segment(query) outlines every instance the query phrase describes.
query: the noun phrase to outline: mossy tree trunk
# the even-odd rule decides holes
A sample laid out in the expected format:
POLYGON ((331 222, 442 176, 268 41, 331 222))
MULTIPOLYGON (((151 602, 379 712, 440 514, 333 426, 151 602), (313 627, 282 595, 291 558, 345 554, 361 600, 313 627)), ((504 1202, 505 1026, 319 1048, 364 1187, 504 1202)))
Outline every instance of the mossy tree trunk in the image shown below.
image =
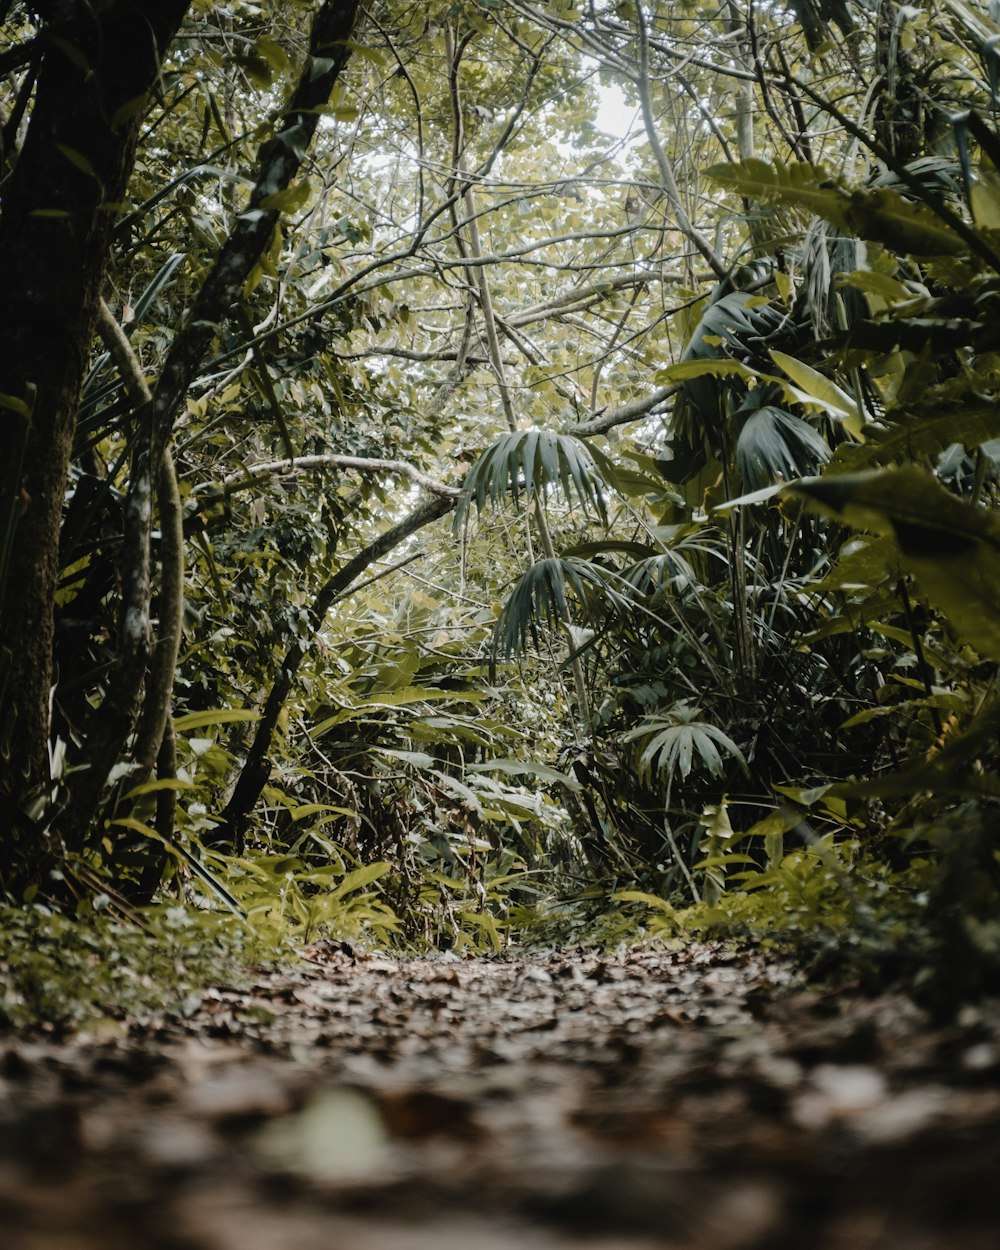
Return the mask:
MULTIPOLYGON (((4 187, 0 244, 0 446, 13 449, 28 422, 22 472, 6 473, 0 517, 11 521, 10 559, 0 599, 0 796, 8 813, 34 792, 44 791, 49 779, 49 707, 54 678, 52 656, 54 603, 58 572, 59 531, 80 392, 86 369, 116 220, 133 167, 141 120, 158 78, 163 56, 188 8, 188 0, 113 0, 102 5, 74 4, 61 10, 71 15, 43 27, 38 38, 35 96, 25 137, 4 187)), ((0 852, 0 869, 15 851, 10 841, 0 852)))

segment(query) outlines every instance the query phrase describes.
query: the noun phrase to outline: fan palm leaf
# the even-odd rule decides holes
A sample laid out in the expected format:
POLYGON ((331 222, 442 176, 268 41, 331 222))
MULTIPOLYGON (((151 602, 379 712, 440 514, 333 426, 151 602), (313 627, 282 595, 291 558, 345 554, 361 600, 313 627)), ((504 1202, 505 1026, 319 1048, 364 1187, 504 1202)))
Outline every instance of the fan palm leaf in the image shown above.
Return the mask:
POLYGON ((547 430, 529 429, 504 434, 478 458, 466 478, 464 494, 456 511, 455 530, 467 525, 472 502, 480 513, 488 503, 495 506, 508 497, 519 507, 522 495, 544 495, 554 488, 560 490, 568 503, 578 502, 589 515, 592 511, 606 524, 607 516, 604 489, 615 480, 613 467, 603 455, 574 436, 547 430))
POLYGON ((750 415, 740 431, 735 448, 736 463, 746 489, 754 490, 780 479, 791 480, 814 473, 816 466, 830 459, 830 448, 822 437, 803 419, 774 406, 767 405, 759 408, 750 415))
POLYGON ((702 710, 685 701, 679 701, 664 715, 648 717, 623 737, 626 742, 642 742, 638 763, 640 777, 648 780, 656 773, 665 774, 669 788, 677 774, 684 781, 696 767, 704 767, 714 776, 721 776, 725 769, 724 755, 736 760, 744 772, 748 771, 745 758, 736 743, 719 728, 701 719, 702 710))
POLYGON ((538 646, 538 625, 557 627, 567 619, 569 591, 578 602, 586 603, 596 592, 603 597, 614 592, 608 581, 607 571, 587 561, 557 558, 538 561, 522 574, 499 616, 494 629, 494 650, 506 658, 523 652, 531 642, 538 646))

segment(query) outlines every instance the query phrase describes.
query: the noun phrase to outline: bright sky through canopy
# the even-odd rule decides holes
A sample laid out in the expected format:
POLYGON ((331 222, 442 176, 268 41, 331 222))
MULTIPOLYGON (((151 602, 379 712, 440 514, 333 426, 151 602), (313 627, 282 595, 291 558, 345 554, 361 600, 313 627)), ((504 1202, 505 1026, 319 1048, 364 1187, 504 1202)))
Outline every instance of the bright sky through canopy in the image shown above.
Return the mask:
POLYGON ((618 138, 624 138, 629 132, 636 118, 637 108, 628 104, 622 91, 616 84, 606 85, 597 85, 597 93, 600 101, 595 121, 600 129, 618 138))

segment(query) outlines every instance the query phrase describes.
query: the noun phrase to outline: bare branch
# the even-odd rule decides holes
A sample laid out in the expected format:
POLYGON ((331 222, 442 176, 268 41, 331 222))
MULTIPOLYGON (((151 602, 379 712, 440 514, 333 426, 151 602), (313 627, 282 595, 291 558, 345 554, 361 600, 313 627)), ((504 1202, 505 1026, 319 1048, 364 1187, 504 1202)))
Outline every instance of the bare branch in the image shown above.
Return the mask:
POLYGON ((659 170, 662 187, 674 213, 678 227, 705 259, 720 281, 728 276, 727 269, 712 247, 690 220, 684 207, 674 173, 661 142, 652 109, 650 90, 648 51, 649 47, 647 21, 642 0, 638 0, 636 7, 638 23, 640 55, 638 72, 633 79, 638 90, 645 131, 659 170))
MULTIPOLYGON (((228 804, 223 812, 221 825, 204 839, 208 844, 240 848, 248 818, 267 781, 269 770, 267 755, 283 707, 291 691, 300 665, 308 649, 296 642, 288 651, 269 692, 241 773, 228 804)), ((427 501, 370 543, 348 562, 321 588, 308 611, 314 637, 334 604, 351 593, 370 566, 426 526, 451 512, 456 504, 455 498, 438 496, 427 501)))
POLYGON ((301 470, 324 468, 337 468, 356 469, 367 472, 384 472, 405 476, 434 493, 447 496, 461 495, 461 489, 441 482, 422 472, 406 462, 392 459, 368 458, 324 453, 249 465, 217 482, 209 482, 196 488, 195 494, 202 495, 210 494, 227 496, 252 487, 272 477, 292 474, 301 470))
POLYGON ((668 386, 659 388, 648 395, 631 401, 617 408, 605 412, 586 422, 573 426, 570 432, 581 437, 605 432, 612 428, 638 419, 649 414, 679 391, 680 384, 675 383, 668 386))
MULTIPOLYGON (((459 61, 463 44, 456 47, 453 30, 450 24, 446 27, 446 46, 449 64, 449 91, 454 127, 455 160, 454 181, 464 186, 464 199, 468 214, 468 256, 481 261, 483 252, 472 184, 466 180, 468 174, 462 125, 461 99, 458 79, 459 61)), ((516 430, 517 422, 510 390, 506 377, 489 283, 486 270, 481 263, 474 273, 475 286, 482 313, 492 367, 497 379, 502 406, 509 429, 516 430)), ((461 233, 456 229, 457 238, 461 241, 461 233)))

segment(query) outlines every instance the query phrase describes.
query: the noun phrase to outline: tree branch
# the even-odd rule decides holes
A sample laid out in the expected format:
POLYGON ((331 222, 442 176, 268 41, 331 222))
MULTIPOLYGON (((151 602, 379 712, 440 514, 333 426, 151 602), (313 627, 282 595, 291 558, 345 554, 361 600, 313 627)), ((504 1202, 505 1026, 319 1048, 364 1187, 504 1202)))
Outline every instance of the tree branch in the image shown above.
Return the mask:
POLYGON ((88 767, 80 776, 69 821, 77 832, 87 827, 114 761, 122 752, 133 723, 147 657, 150 595, 149 571, 152 518, 152 466, 162 464, 176 414, 220 325, 241 301, 245 281, 270 240, 281 213, 272 201, 298 174, 319 121, 319 113, 347 61, 360 0, 325 0, 313 21, 309 52, 288 110, 274 138, 263 145, 259 154, 259 173, 248 204, 222 248, 195 301, 187 322, 174 341, 150 400, 138 410, 139 440, 126 504, 123 543, 123 639, 111 673, 100 716, 87 743, 88 767))
MULTIPOLYGON (((157 639, 151 650, 147 687, 134 755, 141 774, 132 780, 137 783, 145 779, 154 766, 169 718, 174 678, 181 637, 184 596, 184 546, 181 503, 173 460, 169 448, 164 448, 159 465, 157 488, 161 538, 161 572, 157 639)), ((124 331, 102 298, 99 306, 98 327, 102 339, 117 367, 133 404, 138 408, 150 404, 152 396, 138 360, 124 331)), ((130 605, 126 603, 123 607, 123 618, 127 618, 130 605)))
MULTIPOLYGON (((473 188, 468 178, 458 74, 461 46, 457 50, 451 23, 446 26, 446 50, 449 73, 449 95, 453 117, 454 135, 454 181, 462 185, 467 214, 468 257, 481 262, 483 253, 473 188)), ((509 429, 513 431, 518 429, 510 389, 506 378, 486 268, 481 263, 470 275, 470 282, 474 284, 483 316, 484 326, 492 367, 497 379, 502 406, 509 429)), ((456 234, 461 238, 456 222, 456 234)))
POLYGON ((648 395, 633 400, 617 408, 607 411, 588 421, 579 424, 571 428, 570 432, 579 437, 583 437, 604 432, 616 426, 628 423, 646 415, 679 391, 681 387, 678 382, 665 387, 659 388, 648 395))
MULTIPOLYGON (((233 793, 222 814, 220 825, 203 839, 207 844, 241 849, 249 816, 267 782, 269 767, 267 756, 282 709, 291 691, 298 669, 308 650, 296 642, 286 654, 266 700, 250 749, 233 793)), ((423 504, 364 548, 341 568, 319 591, 309 611, 312 636, 316 635, 333 605, 348 594, 356 582, 371 565, 421 529, 446 515, 456 507, 457 499, 453 496, 437 496, 423 504)))
POLYGON ((720 281, 728 278, 728 270, 709 243, 691 221, 684 207, 674 173, 659 137, 651 102, 648 52, 649 48, 647 20, 642 0, 637 0, 636 7, 640 52, 638 73, 633 78, 638 91, 645 131, 659 171, 662 187, 674 213, 678 228, 700 253, 720 281))
POLYGON ((237 472, 228 475, 218 482, 210 482, 196 488, 195 494, 228 496, 253 486, 272 477, 300 470, 333 467, 358 469, 364 471, 393 473, 407 477, 435 493, 447 496, 457 496, 462 493, 460 488, 443 483, 422 472, 406 462, 399 460, 357 457, 330 453, 324 453, 249 465, 237 472))
POLYGON ((152 416, 155 454, 168 441, 175 416, 220 326, 241 299, 245 281, 269 243, 281 212, 272 202, 298 174, 318 124, 320 107, 325 104, 349 57, 351 38, 360 5, 359 0, 325 0, 313 22, 309 53, 287 113, 276 135, 262 146, 259 156, 259 173, 247 208, 240 214, 199 293, 185 326, 173 343, 154 392, 152 416))
MULTIPOLYGON (((181 503, 173 459, 165 447, 160 460, 156 490, 161 529, 161 566, 158 638, 152 643, 149 615, 150 577, 148 546, 131 552, 138 562, 134 570, 125 556, 122 597, 119 652, 100 719, 86 745, 84 759, 86 766, 73 790, 69 818, 72 843, 82 839, 106 779, 116 761, 134 717, 133 705, 145 675, 146 689, 133 755, 137 766, 129 781, 137 785, 146 779, 158 760, 169 720, 183 616, 184 550, 181 503)), ((98 307, 97 329, 123 380, 123 385, 141 421, 148 416, 152 395, 126 334, 102 297, 98 307)), ((147 507, 148 474, 141 490, 130 494, 129 506, 144 513, 147 507)), ((134 540, 138 527, 130 529, 134 540)))

